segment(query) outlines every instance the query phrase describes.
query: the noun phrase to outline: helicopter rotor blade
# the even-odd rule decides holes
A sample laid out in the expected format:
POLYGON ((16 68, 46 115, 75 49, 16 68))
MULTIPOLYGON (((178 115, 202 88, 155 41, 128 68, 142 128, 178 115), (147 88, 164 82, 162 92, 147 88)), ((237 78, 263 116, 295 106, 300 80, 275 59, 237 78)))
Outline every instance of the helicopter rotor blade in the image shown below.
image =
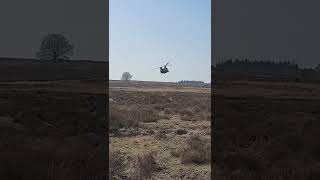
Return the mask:
POLYGON ((154 68, 153 70, 154 70, 162 67, 156 67, 158 68, 154 68))
POLYGON ((168 62, 165 66, 171 66, 173 65, 168 62))

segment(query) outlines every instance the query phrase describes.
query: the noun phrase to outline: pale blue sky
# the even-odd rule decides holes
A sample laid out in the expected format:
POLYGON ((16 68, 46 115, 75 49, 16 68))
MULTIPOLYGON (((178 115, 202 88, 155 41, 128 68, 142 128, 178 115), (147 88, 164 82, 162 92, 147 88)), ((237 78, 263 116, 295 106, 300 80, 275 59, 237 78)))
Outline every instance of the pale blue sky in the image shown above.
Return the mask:
POLYGON ((109 44, 110 66, 109 71, 110 79, 115 80, 120 79, 123 72, 128 71, 133 75, 133 80, 174 82, 182 80, 198 80, 210 83, 211 74, 211 0, 109 0, 109 16, 109 44), (166 63, 167 58, 172 65, 168 67, 170 72, 164 75, 160 74, 159 70, 151 70, 166 63))

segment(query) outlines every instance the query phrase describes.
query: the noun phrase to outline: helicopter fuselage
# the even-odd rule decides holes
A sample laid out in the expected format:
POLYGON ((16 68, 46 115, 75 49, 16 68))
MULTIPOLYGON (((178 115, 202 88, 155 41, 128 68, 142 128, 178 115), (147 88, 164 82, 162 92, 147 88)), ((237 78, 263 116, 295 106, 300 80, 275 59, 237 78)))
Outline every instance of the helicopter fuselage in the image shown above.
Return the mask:
POLYGON ((160 67, 160 73, 164 74, 168 72, 169 72, 169 71, 167 67, 163 67, 165 68, 160 67))

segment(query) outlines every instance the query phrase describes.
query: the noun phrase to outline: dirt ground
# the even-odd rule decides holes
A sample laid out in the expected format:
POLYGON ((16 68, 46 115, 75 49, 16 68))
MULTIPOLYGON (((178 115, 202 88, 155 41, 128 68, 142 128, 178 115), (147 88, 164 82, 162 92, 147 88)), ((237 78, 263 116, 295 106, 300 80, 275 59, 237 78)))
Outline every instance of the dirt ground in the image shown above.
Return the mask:
POLYGON ((110 128, 110 142, 109 147, 111 152, 110 156, 111 160, 110 168, 118 167, 124 171, 112 173, 114 179, 209 179, 210 170, 211 144, 211 134, 210 89, 200 88, 183 88, 169 87, 164 85, 159 87, 120 87, 110 86, 109 92, 110 128), (121 155, 125 163, 121 164, 117 163, 117 153, 121 155), (153 152, 153 160, 148 160, 146 154, 153 152), (198 137, 198 141, 194 139, 194 144, 190 145, 190 139, 198 137), (144 171, 148 171, 153 173, 144 173, 144 171), (151 166, 155 166, 155 168, 147 168, 151 166))

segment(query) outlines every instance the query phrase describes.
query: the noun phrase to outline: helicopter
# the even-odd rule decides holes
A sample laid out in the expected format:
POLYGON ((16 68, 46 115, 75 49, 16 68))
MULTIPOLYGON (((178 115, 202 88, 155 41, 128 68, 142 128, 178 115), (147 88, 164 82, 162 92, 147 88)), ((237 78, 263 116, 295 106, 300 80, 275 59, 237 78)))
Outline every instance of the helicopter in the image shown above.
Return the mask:
POLYGON ((167 67, 167 66, 171 66, 172 65, 168 63, 170 62, 167 63, 163 66, 152 69, 154 70, 160 68, 160 73, 163 74, 170 72, 169 71, 167 67))

